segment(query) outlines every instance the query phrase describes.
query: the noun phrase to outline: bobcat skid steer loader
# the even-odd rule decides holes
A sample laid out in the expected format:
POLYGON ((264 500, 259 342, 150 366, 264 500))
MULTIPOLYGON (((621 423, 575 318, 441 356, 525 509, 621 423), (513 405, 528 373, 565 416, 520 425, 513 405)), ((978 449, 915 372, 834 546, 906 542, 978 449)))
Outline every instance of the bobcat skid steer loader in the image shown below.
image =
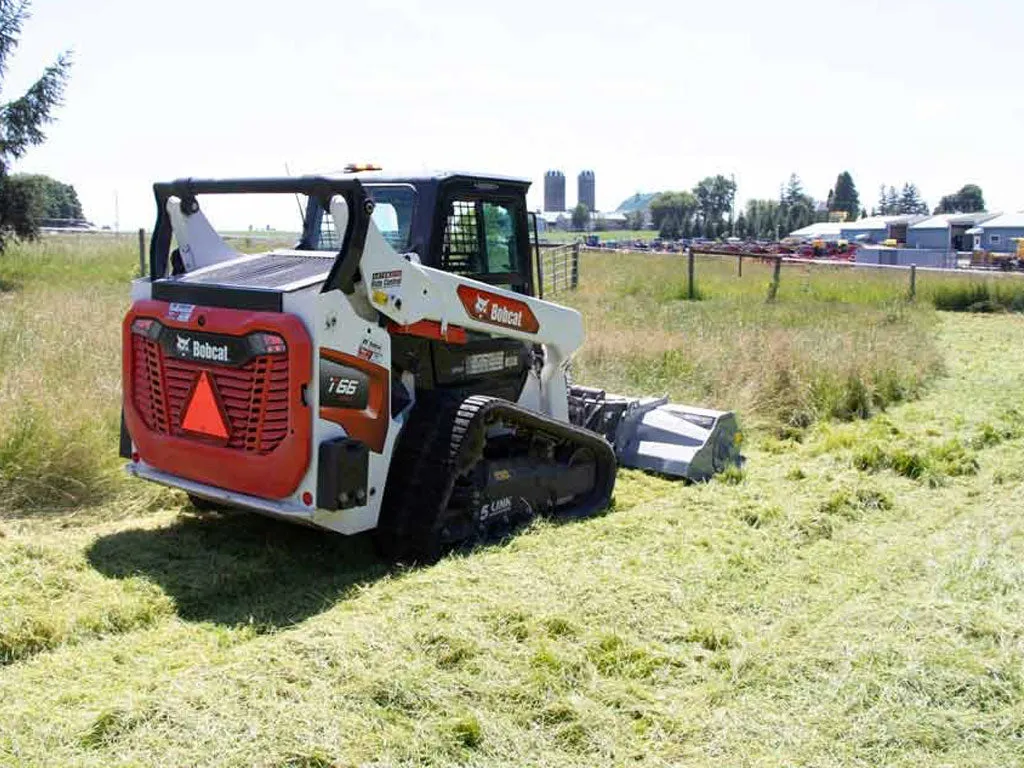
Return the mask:
POLYGON ((123 423, 121 449, 131 475, 184 490, 198 504, 238 507, 347 534, 375 529, 381 548, 392 557, 425 559, 538 514, 584 516, 602 509, 610 500, 618 464, 700 481, 740 459, 733 414, 670 405, 663 399, 632 399, 567 384, 567 365, 585 339, 580 313, 535 297, 536 232, 526 211, 527 180, 460 173, 401 176, 370 170, 327 176, 225 180, 182 180, 154 185, 158 213, 150 248, 149 275, 133 282, 131 307, 123 323, 123 423), (219 236, 201 209, 201 200, 223 194, 304 196, 303 229, 294 248, 240 255, 219 236))

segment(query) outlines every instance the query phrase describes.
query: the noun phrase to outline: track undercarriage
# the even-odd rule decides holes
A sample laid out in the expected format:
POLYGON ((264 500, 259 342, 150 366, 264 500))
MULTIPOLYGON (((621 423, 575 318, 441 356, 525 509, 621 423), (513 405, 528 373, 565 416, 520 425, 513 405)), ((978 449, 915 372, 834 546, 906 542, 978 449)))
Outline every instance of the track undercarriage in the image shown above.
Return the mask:
POLYGON ((377 540, 385 554, 396 559, 432 560, 451 549, 498 537, 537 516, 583 517, 597 512, 609 504, 614 483, 617 460, 610 445, 596 434, 548 418, 504 400, 481 396, 467 397, 444 392, 418 404, 397 446, 384 498, 377 540))

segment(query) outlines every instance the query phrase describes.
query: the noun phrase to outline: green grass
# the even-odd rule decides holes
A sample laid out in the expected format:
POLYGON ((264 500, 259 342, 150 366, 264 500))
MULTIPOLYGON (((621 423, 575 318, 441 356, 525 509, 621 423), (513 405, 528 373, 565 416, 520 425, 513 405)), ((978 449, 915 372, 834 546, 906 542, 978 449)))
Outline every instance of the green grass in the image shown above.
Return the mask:
POLYGON ((1014 276, 1006 276, 1001 278, 995 277, 986 279, 974 278, 967 280, 939 282, 926 295, 937 309, 950 311, 987 313, 996 312, 1024 312, 1024 281, 1014 276))
POLYGON ((587 235, 596 235, 602 242, 615 241, 621 243, 638 239, 649 242, 659 237, 657 231, 651 230, 614 230, 595 232, 576 232, 549 230, 541 234, 541 239, 551 242, 557 243, 583 241, 587 235))
POLYGON ((47 236, 31 243, 18 243, 9 248, 0 258, 0 294, 26 284, 83 293, 98 286, 124 285, 128 281, 139 274, 139 253, 137 236, 128 234, 114 235, 81 234, 75 235, 47 236))
MULTIPOLYGON (((771 361, 798 383, 831 370, 872 372, 891 356, 922 376, 917 390, 865 420, 818 419, 786 435, 752 394, 740 412, 746 422, 767 424, 748 433, 746 466, 708 484, 687 486, 635 472, 620 472, 613 509, 601 517, 567 524, 538 523, 506 543, 450 557, 431 568, 392 570, 376 560, 365 537, 348 539, 244 514, 198 515, 180 495, 121 479, 116 470, 117 322, 126 302, 123 286, 79 283, 74 290, 45 287, 23 268, 18 289, 0 295, 0 444, 12 434, 11 408, 24 400, 39 408, 39 435, 84 430, 76 440, 89 449, 63 465, 57 441, 32 460, 58 478, 97 477, 93 492, 74 502, 27 487, 26 472, 0 464, 9 485, 0 506, 0 765, 25 766, 691 765, 1011 766, 1024 764, 1024 495, 1023 318, 942 314, 869 299, 886 287, 848 285, 850 302, 824 298, 839 287, 783 279, 779 300, 770 308, 760 299, 765 277, 752 268, 750 293, 724 297, 706 268, 699 303, 673 297, 679 274, 652 265, 645 290, 625 289, 637 279, 587 259, 582 279, 607 288, 607 304, 585 291, 576 297, 593 331, 618 329, 621 353, 644 342, 656 375, 591 358, 583 370, 673 386, 676 364, 683 394, 721 391, 728 367, 756 394, 771 361), (829 347, 822 325, 851 340, 829 347), (61 366, 58 351, 70 343, 72 366, 61 366)), ((865 399, 851 384, 850 415, 865 399)), ((96 271, 122 267, 113 253, 96 271)))
POLYGON ((676 400, 737 410, 745 424, 793 435, 819 420, 860 418, 917 396, 942 367, 934 336, 935 312, 907 304, 888 275, 851 273, 836 269, 784 268, 776 301, 766 302, 772 266, 756 261, 744 263, 743 278, 737 277, 735 261, 700 256, 695 269, 698 301, 688 301, 685 258, 669 255, 586 253, 582 261, 579 291, 563 297, 583 312, 587 323, 587 343, 575 362, 575 378, 581 382, 626 392, 667 393, 676 400))
POLYGON ((119 425, 120 369, 120 322, 128 306, 127 283, 137 269, 137 244, 129 247, 119 240, 82 237, 79 243, 68 239, 47 239, 33 245, 13 248, 0 257, 0 281, 18 289, 0 292, 0 508, 66 507, 109 497, 121 479, 110 449, 119 425))

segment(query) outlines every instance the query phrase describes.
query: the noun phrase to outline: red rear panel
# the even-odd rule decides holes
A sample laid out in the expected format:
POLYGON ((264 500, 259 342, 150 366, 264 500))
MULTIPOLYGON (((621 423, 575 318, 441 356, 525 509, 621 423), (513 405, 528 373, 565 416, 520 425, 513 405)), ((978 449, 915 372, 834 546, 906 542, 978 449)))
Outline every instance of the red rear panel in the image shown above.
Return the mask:
POLYGON ((218 308, 186 307, 147 299, 134 303, 123 324, 123 388, 126 425, 141 459, 157 469, 179 477, 267 499, 285 498, 295 491, 307 469, 310 457, 311 412, 302 399, 311 379, 312 363, 311 342, 301 321, 292 315, 218 308), (183 429, 183 423, 209 423, 207 419, 186 419, 186 411, 198 399, 211 408, 207 386, 211 385, 219 417, 205 433, 183 429), (203 386, 203 398, 192 398, 204 371, 208 377, 203 386))

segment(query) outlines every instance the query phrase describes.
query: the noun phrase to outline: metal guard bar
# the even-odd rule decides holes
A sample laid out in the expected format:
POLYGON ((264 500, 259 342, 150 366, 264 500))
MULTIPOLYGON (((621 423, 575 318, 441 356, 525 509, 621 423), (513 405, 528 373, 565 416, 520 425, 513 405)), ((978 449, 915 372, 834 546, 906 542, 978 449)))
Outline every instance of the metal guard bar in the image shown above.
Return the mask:
POLYGON ((341 289, 345 293, 352 293, 362 254, 373 205, 360 181, 356 179, 341 179, 317 176, 227 179, 202 179, 184 178, 169 182, 157 182, 153 186, 157 209, 157 218, 150 244, 150 281, 166 276, 172 232, 170 218, 166 210, 167 199, 177 195, 183 202, 195 200, 196 196, 206 194, 304 194, 321 200, 325 209, 329 207, 330 197, 339 193, 345 198, 349 211, 349 219, 342 245, 323 290, 341 289))

